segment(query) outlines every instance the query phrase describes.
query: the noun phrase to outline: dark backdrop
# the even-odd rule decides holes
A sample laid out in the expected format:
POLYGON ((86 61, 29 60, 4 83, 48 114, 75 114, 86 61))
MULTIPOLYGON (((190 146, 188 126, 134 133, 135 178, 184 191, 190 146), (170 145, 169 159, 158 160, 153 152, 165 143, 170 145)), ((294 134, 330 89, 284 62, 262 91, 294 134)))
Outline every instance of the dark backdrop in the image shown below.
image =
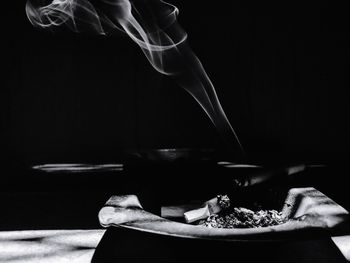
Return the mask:
MULTIPOLYGON (((223 148, 223 143, 209 119, 189 95, 170 80, 155 71, 136 45, 125 35, 119 34, 112 37, 77 35, 63 29, 52 32, 46 32, 33 28, 26 18, 24 10, 25 1, 16 0, 6 4, 2 12, 3 25, 2 40, 6 47, 2 49, 3 77, 1 81, 1 115, 0 148, 3 162, 36 163, 45 162, 100 162, 115 161, 123 150, 138 148, 190 147, 199 148, 223 148)), ((349 56, 349 19, 344 5, 333 6, 326 1, 297 1, 282 3, 259 1, 173 1, 180 9, 179 22, 188 33, 191 46, 202 62, 217 90, 219 98, 248 155, 258 158, 280 158, 320 162, 331 161, 343 161, 348 159, 349 134, 348 121, 349 97, 345 94, 349 84, 347 67, 349 56)))

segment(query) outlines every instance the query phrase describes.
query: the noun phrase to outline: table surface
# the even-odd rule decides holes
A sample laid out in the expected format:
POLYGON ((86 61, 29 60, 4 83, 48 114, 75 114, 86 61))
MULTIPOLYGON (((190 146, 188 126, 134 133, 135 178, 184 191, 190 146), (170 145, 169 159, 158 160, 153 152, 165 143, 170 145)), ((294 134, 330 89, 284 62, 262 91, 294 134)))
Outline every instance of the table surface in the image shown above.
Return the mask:
POLYGON ((96 248, 102 237, 105 232, 103 229, 75 230, 35 230, 13 231, 0 231, 0 262, 15 262, 38 263, 44 262, 47 263, 67 262, 72 263, 79 263, 90 262, 94 254, 96 248))

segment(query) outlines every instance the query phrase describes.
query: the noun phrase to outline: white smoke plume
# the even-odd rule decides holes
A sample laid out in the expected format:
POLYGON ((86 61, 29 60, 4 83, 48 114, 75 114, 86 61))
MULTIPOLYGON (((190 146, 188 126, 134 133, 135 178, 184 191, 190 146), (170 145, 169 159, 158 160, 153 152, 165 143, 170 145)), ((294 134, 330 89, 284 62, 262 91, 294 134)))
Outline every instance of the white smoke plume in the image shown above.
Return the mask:
POLYGON ((170 76, 198 102, 216 127, 229 149, 238 150, 243 154, 243 148, 236 134, 226 116, 222 108, 213 85, 199 60, 189 47, 186 33, 177 22, 178 8, 161 0, 53 0, 48 1, 28 0, 26 7, 26 13, 29 20, 33 25, 43 28, 52 28, 65 25, 75 32, 89 31, 105 35, 111 35, 116 29, 125 32, 141 49, 151 64, 158 72, 170 76))

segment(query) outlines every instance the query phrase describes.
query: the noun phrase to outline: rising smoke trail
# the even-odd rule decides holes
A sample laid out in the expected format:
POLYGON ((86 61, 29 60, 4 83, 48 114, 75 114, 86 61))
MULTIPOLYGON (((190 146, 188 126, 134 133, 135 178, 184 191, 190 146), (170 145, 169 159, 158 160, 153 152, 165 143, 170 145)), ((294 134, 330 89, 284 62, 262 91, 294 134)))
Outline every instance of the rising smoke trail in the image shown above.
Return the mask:
POLYGON ((154 69, 163 74, 170 76, 198 102, 209 117, 226 143, 228 149, 233 150, 239 149, 244 154, 243 148, 237 136, 223 110, 214 88, 200 61, 192 51, 187 42, 187 35, 177 22, 178 8, 161 0, 100 0, 92 5, 93 0, 52 0, 46 5, 39 1, 28 0, 26 7, 26 13, 29 20, 34 26, 45 28, 52 28, 58 26, 65 25, 75 32, 90 31, 100 34, 110 34, 115 30, 123 31, 139 46, 154 69))

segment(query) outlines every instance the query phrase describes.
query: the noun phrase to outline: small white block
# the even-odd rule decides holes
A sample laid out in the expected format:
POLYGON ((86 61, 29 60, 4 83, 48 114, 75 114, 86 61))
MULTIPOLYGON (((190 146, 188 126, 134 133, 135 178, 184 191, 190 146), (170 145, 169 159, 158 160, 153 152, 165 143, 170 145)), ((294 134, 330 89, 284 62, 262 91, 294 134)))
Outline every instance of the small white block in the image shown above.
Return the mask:
POLYGON ((189 211, 185 213, 184 214, 185 219, 187 223, 191 223, 199 220, 204 219, 210 216, 210 214, 209 210, 208 205, 204 205, 206 206, 200 208, 189 211))

